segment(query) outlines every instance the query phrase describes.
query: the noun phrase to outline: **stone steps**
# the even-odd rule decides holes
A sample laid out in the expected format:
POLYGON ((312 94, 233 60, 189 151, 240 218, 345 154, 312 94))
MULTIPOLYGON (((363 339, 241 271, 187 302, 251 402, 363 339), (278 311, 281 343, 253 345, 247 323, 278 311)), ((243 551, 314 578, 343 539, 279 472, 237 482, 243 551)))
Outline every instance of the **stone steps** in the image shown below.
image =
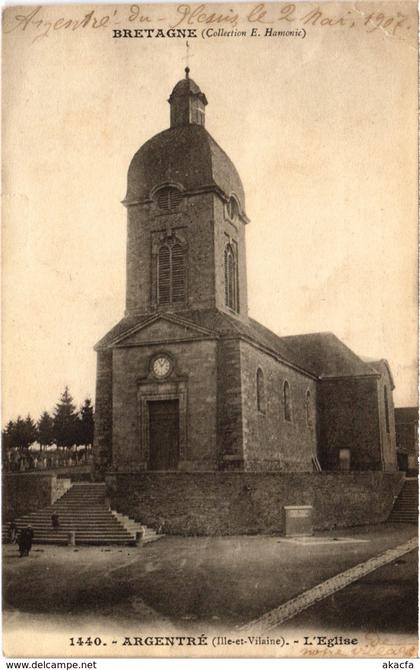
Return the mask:
POLYGON ((143 540, 157 539, 163 535, 158 535, 155 530, 147 527, 125 515, 112 510, 113 515, 117 518, 118 521, 122 523, 127 530, 135 535, 138 531, 143 533, 143 540))
MULTIPOLYGON (((18 530, 30 524, 34 532, 33 542, 40 544, 51 544, 64 545, 69 544, 70 533, 75 532, 75 541, 77 545, 132 545, 136 543, 136 533, 142 533, 142 543, 151 542, 161 537, 152 529, 145 527, 123 514, 110 510, 105 503, 105 484, 91 484, 82 482, 74 484, 56 503, 38 511, 23 516, 15 520, 18 530), (51 516, 54 512, 58 514, 59 528, 53 529, 51 516)), ((7 524, 2 528, 3 542, 7 537, 7 524)))
POLYGON ((418 516, 416 515, 404 515, 396 514, 389 520, 395 523, 402 523, 417 524, 418 520, 418 516))
POLYGON ((395 503, 389 519, 389 521, 397 523, 418 523, 418 503, 419 499, 418 490, 418 483, 416 479, 406 479, 402 489, 395 503))

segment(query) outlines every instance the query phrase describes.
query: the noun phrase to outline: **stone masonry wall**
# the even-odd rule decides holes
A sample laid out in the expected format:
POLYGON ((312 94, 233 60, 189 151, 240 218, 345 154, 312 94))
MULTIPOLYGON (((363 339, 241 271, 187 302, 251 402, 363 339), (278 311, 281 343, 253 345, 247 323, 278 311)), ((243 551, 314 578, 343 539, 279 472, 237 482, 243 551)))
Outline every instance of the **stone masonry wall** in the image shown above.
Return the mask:
POLYGON ((157 381, 149 372, 151 358, 162 351, 169 355, 174 362, 174 373, 167 378, 167 383, 181 379, 185 381, 187 392, 187 451, 185 461, 193 468, 210 469, 217 466, 216 428, 216 342, 211 340, 202 341, 154 344, 135 347, 119 348, 114 350, 113 382, 114 386, 113 419, 113 459, 114 467, 139 469, 141 458, 141 443, 142 435, 139 417, 139 379, 148 379, 158 393, 160 387, 164 388, 164 384, 157 381))
POLYGON ((112 351, 100 351, 97 355, 97 365, 96 388, 95 411, 94 448, 93 452, 95 469, 100 472, 105 469, 108 463, 111 463, 112 457, 112 351))
POLYGON ((225 280, 224 253, 227 243, 232 242, 236 242, 238 255, 238 278, 239 300, 239 311, 240 317, 246 319, 248 315, 247 282, 246 267, 245 225, 242 221, 238 219, 234 222, 229 221, 226 216, 226 211, 224 203, 216 196, 214 196, 214 218, 215 224, 214 247, 216 294, 216 306, 220 309, 227 312, 232 315, 236 315, 225 303, 225 280))
POLYGON ((317 455, 316 392, 316 384, 314 380, 301 374, 248 343, 241 342, 241 357, 245 453, 246 469, 297 471, 313 471, 312 457, 317 455), (256 380, 258 367, 262 370, 264 381, 265 408, 263 412, 257 409, 257 385, 256 380), (285 420, 283 394, 283 384, 287 380, 289 384, 291 405, 291 421, 285 420), (310 391, 309 416, 307 420, 306 405, 306 392, 310 391))
POLYGON ((320 432, 321 464, 323 468, 333 470, 339 468, 339 451, 343 448, 350 449, 351 457, 350 469, 361 470, 382 470, 378 407, 377 378, 352 378, 336 380, 322 380, 318 387, 320 432))
POLYGON ((243 469, 243 426, 242 411, 240 355, 240 340, 222 339, 217 343, 217 366, 218 382, 217 387, 218 417, 218 444, 219 464, 221 469, 233 469, 238 468, 243 469))
POLYGON ((314 506, 314 525, 316 529, 327 529, 385 522, 402 485, 402 475, 379 472, 315 473, 252 473, 228 472, 184 473, 154 473, 147 472, 138 474, 110 474, 106 480, 112 508, 156 529, 161 528, 166 534, 197 535, 268 534, 284 532, 283 509, 284 505, 310 504, 314 506))
POLYGON ((138 205, 128 208, 127 256, 127 286, 126 309, 129 314, 143 314, 156 312, 159 308, 153 303, 156 290, 156 283, 153 250, 153 241, 159 240, 167 230, 172 230, 186 242, 187 290, 186 304, 178 305, 176 309, 186 309, 209 308, 215 306, 214 245, 213 193, 183 197, 178 210, 173 213, 162 212, 154 202, 146 205, 138 205))
POLYGON ((378 403, 380 430, 382 445, 382 456, 385 471, 393 471, 398 468, 397 462, 396 441, 395 418, 395 410, 393 401, 392 384, 387 366, 382 363, 381 368, 381 377, 377 380, 378 390, 378 403), (389 431, 387 431, 386 421, 385 398, 384 389, 385 385, 387 390, 389 431))
POLYGON ((54 475, 49 475, 38 473, 15 473, 11 474, 4 474, 2 480, 3 520, 8 521, 50 505, 56 501, 70 487, 71 483, 69 479, 59 479, 54 475))

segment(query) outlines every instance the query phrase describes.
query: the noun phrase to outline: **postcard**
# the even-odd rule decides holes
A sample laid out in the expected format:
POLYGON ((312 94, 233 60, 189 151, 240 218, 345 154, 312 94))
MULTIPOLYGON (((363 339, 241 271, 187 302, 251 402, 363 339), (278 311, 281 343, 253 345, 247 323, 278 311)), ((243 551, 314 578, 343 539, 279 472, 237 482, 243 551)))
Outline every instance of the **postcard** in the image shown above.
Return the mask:
POLYGON ((3 11, 3 488, 3 653, 8 657, 51 657, 96 658, 275 658, 411 658, 417 655, 418 444, 417 349, 417 5, 413 2, 362 2, 11 5, 3 11))

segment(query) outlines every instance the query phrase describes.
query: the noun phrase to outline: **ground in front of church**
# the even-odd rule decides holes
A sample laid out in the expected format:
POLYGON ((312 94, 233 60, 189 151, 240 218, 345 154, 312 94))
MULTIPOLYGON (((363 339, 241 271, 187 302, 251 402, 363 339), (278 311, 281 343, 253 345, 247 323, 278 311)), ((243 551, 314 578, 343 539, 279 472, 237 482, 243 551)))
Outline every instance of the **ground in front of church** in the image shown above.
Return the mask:
MULTIPOLYGON (((384 524, 320 533, 307 540, 267 536, 190 537, 168 536, 141 547, 66 547, 35 545, 29 557, 20 559, 16 545, 5 545, 3 555, 3 586, 4 632, 29 625, 38 630, 51 625, 74 631, 74 635, 103 635, 112 630, 130 631, 153 625, 180 626, 185 630, 204 632, 208 628, 238 630, 326 580, 415 537, 418 529, 413 525, 384 524)), ((347 631, 355 630, 378 631, 417 636, 417 551, 411 551, 299 613, 291 620, 282 622, 281 629, 300 626, 306 629, 347 631)))

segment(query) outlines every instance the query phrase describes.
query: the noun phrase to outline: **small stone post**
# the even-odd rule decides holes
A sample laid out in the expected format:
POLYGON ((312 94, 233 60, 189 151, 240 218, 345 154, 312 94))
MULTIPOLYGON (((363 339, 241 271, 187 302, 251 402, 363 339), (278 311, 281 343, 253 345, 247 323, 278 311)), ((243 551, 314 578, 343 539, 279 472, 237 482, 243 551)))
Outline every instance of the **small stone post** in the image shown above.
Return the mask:
POLYGON ((141 530, 137 530, 135 534, 135 542, 136 546, 141 546, 143 539, 144 534, 144 530, 142 527, 141 530))
POLYGON ((292 506, 284 506, 285 522, 285 529, 284 533, 286 537, 307 536, 313 536, 313 507, 310 505, 294 505, 292 506))
POLYGON ((69 531, 68 534, 68 546, 75 546, 76 544, 76 532, 74 531, 69 531))

